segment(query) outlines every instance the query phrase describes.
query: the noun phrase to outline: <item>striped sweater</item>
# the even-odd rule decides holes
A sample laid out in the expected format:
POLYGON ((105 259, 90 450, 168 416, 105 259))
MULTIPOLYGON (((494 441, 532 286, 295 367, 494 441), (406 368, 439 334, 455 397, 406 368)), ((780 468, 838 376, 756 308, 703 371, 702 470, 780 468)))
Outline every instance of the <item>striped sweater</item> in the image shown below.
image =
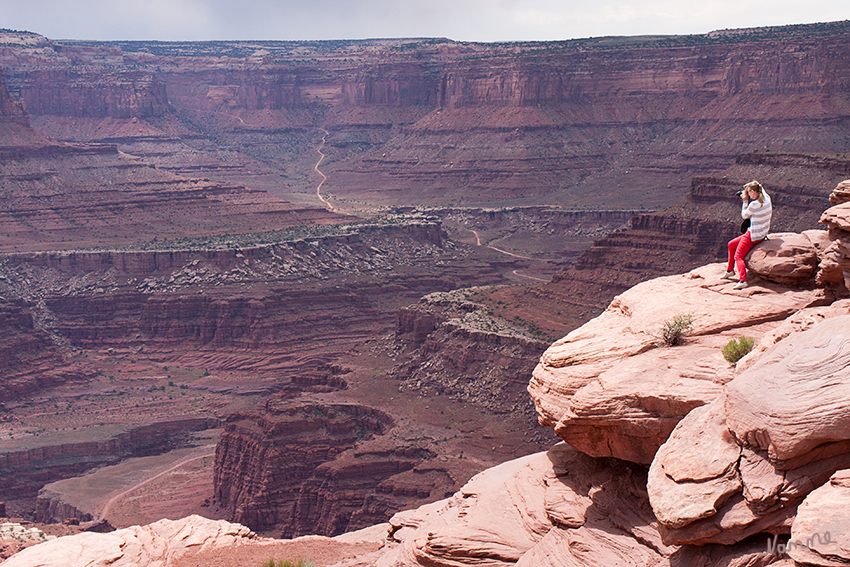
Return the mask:
POLYGON ((764 205, 757 200, 743 203, 741 216, 745 219, 749 218, 751 223, 749 229, 752 242, 763 240, 769 231, 772 214, 772 204, 769 196, 765 191, 761 191, 764 199, 764 205))

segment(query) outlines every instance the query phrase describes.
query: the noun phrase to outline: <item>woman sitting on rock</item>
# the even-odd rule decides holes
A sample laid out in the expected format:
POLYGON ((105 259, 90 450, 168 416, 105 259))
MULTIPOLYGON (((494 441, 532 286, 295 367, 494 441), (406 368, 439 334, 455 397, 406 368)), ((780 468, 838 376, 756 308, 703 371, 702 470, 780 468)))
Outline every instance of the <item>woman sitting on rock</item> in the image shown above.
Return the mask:
POLYGON ((746 269, 744 258, 752 246, 762 241, 769 232, 772 215, 772 204, 769 196, 758 181, 751 181, 745 185, 740 194, 743 202, 742 207, 742 218, 750 220, 749 228, 740 236, 728 242, 728 259, 727 270, 722 279, 735 280, 735 272, 732 267, 737 268, 739 282, 735 285, 734 290, 743 289, 748 286, 746 269))

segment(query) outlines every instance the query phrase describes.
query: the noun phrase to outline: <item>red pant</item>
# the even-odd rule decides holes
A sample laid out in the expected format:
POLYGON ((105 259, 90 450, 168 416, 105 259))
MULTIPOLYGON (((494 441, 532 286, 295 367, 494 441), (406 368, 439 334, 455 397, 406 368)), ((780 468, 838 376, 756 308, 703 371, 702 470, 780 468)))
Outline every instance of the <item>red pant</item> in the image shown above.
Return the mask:
POLYGON ((746 231, 740 236, 732 240, 728 244, 728 258, 727 271, 732 271, 733 265, 737 267, 737 271, 740 281, 747 281, 746 269, 744 258, 754 244, 761 242, 762 240, 752 242, 750 232, 746 231))

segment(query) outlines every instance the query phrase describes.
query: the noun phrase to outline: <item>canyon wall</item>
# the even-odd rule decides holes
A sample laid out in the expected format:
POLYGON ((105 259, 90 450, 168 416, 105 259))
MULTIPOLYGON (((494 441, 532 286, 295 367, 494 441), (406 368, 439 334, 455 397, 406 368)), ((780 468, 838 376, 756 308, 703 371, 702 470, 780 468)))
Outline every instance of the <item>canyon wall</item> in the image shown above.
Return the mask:
POLYGON ((29 126, 29 120, 21 102, 10 94, 7 89, 3 72, 0 69, 0 84, 3 84, 0 88, 0 119, 4 123, 16 123, 25 126, 29 126))
POLYGON ((217 250, 62 252, 9 255, 0 262, 0 287, 29 302, 40 302, 49 317, 51 330, 79 348, 143 347, 150 352, 170 352, 183 347, 212 351, 219 349, 270 354, 284 360, 307 344, 333 345, 332 351, 370 334, 374 329, 392 327, 397 306, 434 289, 448 290, 459 285, 499 281, 500 277, 493 267, 471 255, 472 250, 443 241, 439 222, 413 220, 392 225, 348 227, 340 234, 244 248, 217 250))
POLYGON ((230 416, 217 448, 214 483, 216 503, 227 510, 233 519, 256 530, 274 531, 284 537, 312 534, 336 535, 386 520, 399 505, 425 501, 452 491, 456 482, 431 451, 414 443, 403 447, 382 438, 395 424, 389 415, 374 409, 352 404, 328 404, 271 398, 260 413, 230 416))
POLYGON ((415 353, 410 358, 394 370, 394 374, 401 382, 401 388, 413 390, 428 396, 448 396, 472 407, 485 408, 497 414, 510 413, 527 416, 532 420, 533 410, 528 402, 526 390, 527 378, 547 343, 528 321, 509 320, 496 316, 484 305, 475 301, 475 291, 462 290, 454 293, 431 293, 417 303, 399 310, 396 331, 397 340, 415 353))
POLYGON ((105 74, 101 68, 89 71, 59 70, 33 71, 22 74, 16 78, 16 88, 25 102, 28 114, 36 115, 67 116, 82 118, 147 118, 164 114, 167 104, 167 96, 164 85, 155 74, 149 71, 127 71, 105 74))
POLYGON ((846 22, 730 34, 639 39, 603 38, 544 43, 500 44, 460 44, 446 40, 287 43, 273 42, 222 42, 163 44, 152 42, 55 42, 41 38, 29 45, 4 46, 0 55, 13 94, 25 102, 39 130, 60 140, 118 142, 122 150, 168 169, 264 188, 286 198, 306 199, 322 128, 326 133, 325 190, 341 204, 353 199, 382 205, 520 203, 583 205, 596 208, 662 209, 687 188, 688 179, 727 167, 739 154, 766 149, 783 152, 847 152, 850 76, 846 22), (198 151, 212 146, 219 149, 201 159, 198 151))
MULTIPOLYGON (((67 381, 82 381, 91 375, 92 371, 81 364, 75 364, 50 334, 41 329, 36 328, 33 311, 21 301, 9 301, 0 304, 0 369, 4 377, 0 390, 0 400, 7 403, 42 389, 52 388, 67 381)), ((0 402, 0 411, 5 410, 5 404, 0 402)))

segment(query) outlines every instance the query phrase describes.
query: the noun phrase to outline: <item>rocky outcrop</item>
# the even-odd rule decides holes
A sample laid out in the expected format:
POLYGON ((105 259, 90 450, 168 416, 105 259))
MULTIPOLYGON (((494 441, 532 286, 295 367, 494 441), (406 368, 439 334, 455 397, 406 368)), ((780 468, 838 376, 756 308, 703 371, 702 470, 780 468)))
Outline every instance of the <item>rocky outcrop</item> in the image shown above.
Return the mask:
POLYGON ((802 234, 792 233, 771 234, 769 239, 753 248, 746 258, 747 269, 759 275, 767 280, 788 285, 799 285, 812 280, 820 260, 818 253, 820 247, 825 247, 831 244, 825 231, 807 231, 802 234))
POLYGON ((617 297, 603 314, 553 344, 542 356, 528 387, 542 424, 552 426, 560 437, 585 453, 596 456, 611 456, 647 465, 678 422, 693 409, 714 399, 734 374, 719 352, 733 330, 748 329, 757 330, 759 325, 782 320, 803 308, 830 302, 828 296, 821 289, 793 290, 767 284, 751 294, 738 294, 721 278, 723 266, 716 264, 694 270, 687 274, 654 279, 638 285, 617 297), (692 338, 682 347, 660 349, 662 327, 679 313, 693 316, 692 338))
POLYGON ((791 529, 791 537, 785 545, 787 554, 800 564, 833 567, 850 562, 850 539, 847 528, 850 522, 850 470, 846 469, 834 473, 828 482, 810 493, 799 507, 791 529))
POLYGON ((509 320, 496 316, 482 304, 475 301, 475 288, 443 293, 433 293, 421 299, 418 303, 399 310, 396 335, 403 344, 410 344, 416 351, 414 356, 394 370, 394 375, 404 383, 401 387, 418 391, 430 396, 443 395, 499 413, 526 413, 530 418, 533 414, 525 390, 528 376, 546 345, 530 323, 519 319, 509 320))
POLYGON ((818 277, 818 282, 827 285, 831 284, 843 290, 850 290, 850 202, 847 198, 848 187, 850 182, 844 181, 835 189, 830 197, 830 201, 834 206, 826 210, 819 221, 829 227, 828 238, 831 242, 822 252, 824 258, 818 277))
POLYGON ((848 370, 846 329, 850 323, 849 306, 846 301, 835 305, 833 315, 809 329, 789 336, 761 356, 758 361, 726 385, 722 395, 709 405, 693 411, 681 422, 658 452, 650 469, 648 485, 650 501, 661 524, 665 541, 672 544, 732 543, 761 532, 787 534, 799 504, 811 490, 827 481, 832 473, 850 465, 850 429, 845 423, 850 392, 845 391, 848 370))
POLYGON ((259 541, 258 537, 246 527, 222 521, 208 520, 197 515, 179 520, 164 519, 145 526, 134 526, 104 534, 86 532, 51 540, 43 544, 23 550, 4 562, 8 567, 57 566, 73 566, 108 564, 115 567, 172 564, 186 553, 200 549, 221 549, 259 541))
POLYGON ((850 180, 844 181, 839 184, 830 196, 830 204, 834 206, 850 202, 850 180))
POLYGON ((61 495, 55 493, 46 488, 40 490, 36 501, 35 516, 36 521, 44 523, 54 523, 72 521, 77 525, 81 522, 90 522, 95 519, 90 513, 80 510, 72 504, 65 502, 61 495))
POLYGON ((216 450, 214 489, 218 505, 228 510, 230 517, 257 530, 275 530, 287 537, 313 533, 333 535, 384 521, 401 505, 431 499, 455 488, 450 475, 435 462, 427 462, 434 456, 429 449, 415 445, 399 446, 381 438, 394 424, 390 416, 374 409, 350 404, 327 404, 279 399, 267 402, 263 412, 255 415, 235 415, 230 417, 216 450))
POLYGON ((767 565, 778 559, 761 541, 729 546, 707 545, 700 548, 667 546, 661 541, 646 497, 644 468, 612 460, 589 458, 561 443, 545 453, 535 454, 499 465, 474 477, 449 499, 395 515, 390 521, 390 533, 382 550, 336 564, 340 567, 376 565, 417 566, 454 566, 486 564, 496 566, 656 565, 661 566, 693 565, 722 566, 767 565))
POLYGON ((727 282, 720 280, 722 265, 706 266, 682 276, 660 278, 638 285, 616 298, 605 313, 553 344, 542 357, 529 385, 541 422, 552 426, 561 437, 586 454, 617 457, 639 463, 652 462, 648 478, 649 498, 665 544, 733 544, 758 533, 788 534, 799 503, 814 489, 850 463, 847 376, 847 349, 850 301, 835 299, 847 292, 838 287, 817 288, 814 275, 829 248, 846 245, 841 204, 823 215, 831 231, 807 231, 804 235, 780 234, 770 237, 769 245, 748 259, 764 279, 744 292, 732 292, 727 282), (684 346, 659 348, 660 328, 679 312, 693 318, 684 346), (720 350, 730 338, 744 334, 756 337, 756 347, 734 367, 722 359, 720 350), (768 279, 786 282, 783 286, 767 283, 768 279))

